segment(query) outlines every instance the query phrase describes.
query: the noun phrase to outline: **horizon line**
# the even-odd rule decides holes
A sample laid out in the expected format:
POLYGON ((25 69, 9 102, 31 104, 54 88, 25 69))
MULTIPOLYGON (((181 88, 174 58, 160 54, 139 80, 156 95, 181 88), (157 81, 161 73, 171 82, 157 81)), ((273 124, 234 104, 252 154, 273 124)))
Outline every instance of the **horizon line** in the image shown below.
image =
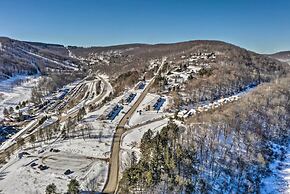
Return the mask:
POLYGON ((5 38, 18 41, 30 43, 38 43, 42 44, 55 45, 67 47, 76 47, 83 48, 104 47, 114 47, 132 45, 146 45, 150 46, 159 45, 165 45, 182 43, 198 41, 212 41, 221 42, 234 45, 235 46, 251 51, 255 52, 259 54, 267 55, 276 54, 282 52, 286 52, 290 51, 290 49, 288 50, 276 50, 275 52, 271 53, 261 52, 255 51, 232 42, 218 39, 194 39, 177 41, 159 42, 126 42, 128 43, 122 42, 118 43, 106 44, 86 45, 78 44, 72 45, 74 44, 67 44, 55 42, 36 40, 31 40, 19 39, 11 36, 1 35, 0 34, 0 38, 5 38))

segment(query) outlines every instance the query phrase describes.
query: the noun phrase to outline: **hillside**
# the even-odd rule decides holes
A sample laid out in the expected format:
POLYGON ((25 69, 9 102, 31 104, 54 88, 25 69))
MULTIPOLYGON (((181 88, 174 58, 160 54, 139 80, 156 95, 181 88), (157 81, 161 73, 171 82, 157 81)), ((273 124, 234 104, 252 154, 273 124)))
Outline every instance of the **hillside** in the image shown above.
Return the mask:
MULTIPOLYGON (((203 52, 210 53, 214 53, 217 57, 216 62, 221 66, 233 64, 235 65, 244 64, 249 66, 258 63, 262 66, 266 63, 276 64, 277 61, 269 59, 268 57, 254 53, 238 47, 234 45, 219 41, 206 41, 206 40, 182 42, 178 43, 149 45, 150 44, 131 44, 101 47, 87 47, 89 48, 70 46, 67 48, 62 45, 22 41, 15 40, 4 37, 0 38, 0 74, 2 79, 10 77, 16 74, 34 74, 39 71, 44 72, 55 69, 62 70, 76 70, 80 64, 79 59, 89 63, 92 69, 104 72, 112 76, 117 76, 128 71, 136 70, 142 72, 149 68, 149 64, 152 60, 164 57, 168 57, 170 61, 176 64, 187 60, 187 63, 194 62, 189 58, 194 53, 198 54, 203 52)), ((287 52, 273 54, 269 57, 274 58, 287 59, 287 52)))
POLYGON ((248 94, 240 100, 212 110, 206 110, 185 120, 185 123, 173 122, 156 133, 149 130, 145 133, 140 142, 140 160, 135 162, 125 170, 119 188, 119 193, 219 193, 287 193, 287 181, 289 177, 289 166, 282 163, 286 158, 289 135, 290 102, 289 77, 281 79, 277 82, 264 84, 248 94), (277 165, 272 165, 273 161, 277 165), (286 169, 283 173, 282 169, 286 169))
POLYGON ((59 70, 72 71, 77 70, 79 65, 78 61, 69 57, 67 49, 61 45, 56 45, 40 43, 36 43, 20 41, 4 37, 0 37, 0 79, 7 79, 15 75, 22 74, 26 75, 30 75, 38 73, 42 73, 44 74, 49 71, 55 70, 59 70))
MULTIPOLYGON (((105 47, 93 47, 87 48, 73 47, 69 47, 72 54, 89 63, 92 70, 104 72, 117 81, 124 81, 117 78, 120 74, 125 74, 129 71, 137 71, 140 75, 144 75, 148 77, 152 76, 156 59, 160 59, 166 56, 168 63, 168 68, 178 67, 193 66, 208 68, 214 74, 205 79, 210 79, 213 81, 217 78, 213 75, 218 75, 219 82, 224 82, 228 79, 237 79, 232 76, 238 76, 247 84, 254 79, 259 80, 257 79, 269 80, 271 76, 276 76, 273 74, 284 74, 288 68, 277 60, 263 55, 258 54, 225 42, 217 41, 198 40, 196 41, 192 41, 168 44, 158 44, 154 45, 144 44, 134 44, 105 47)), ((123 76, 118 78, 123 78, 131 79, 130 77, 123 76)))

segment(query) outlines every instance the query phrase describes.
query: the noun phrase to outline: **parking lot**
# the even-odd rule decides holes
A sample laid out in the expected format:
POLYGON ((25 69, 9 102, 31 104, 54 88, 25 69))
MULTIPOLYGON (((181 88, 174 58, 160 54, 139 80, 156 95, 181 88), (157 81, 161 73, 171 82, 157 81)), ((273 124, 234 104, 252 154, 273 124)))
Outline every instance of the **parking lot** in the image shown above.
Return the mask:
POLYGON ((153 106, 154 110, 159 111, 162 106, 166 100, 165 99, 160 97, 157 101, 153 106))
POLYGON ((137 94, 135 93, 131 93, 126 99, 126 103, 129 104, 133 101, 137 94))
POLYGON ((4 142, 10 137, 16 133, 17 131, 16 129, 10 126, 8 127, 4 126, 0 126, 0 144, 4 142))
POLYGON ((115 119, 116 115, 117 117, 118 115, 121 111, 123 108, 123 106, 118 104, 115 106, 114 107, 111 111, 107 116, 107 119, 111 120, 111 121, 115 119))

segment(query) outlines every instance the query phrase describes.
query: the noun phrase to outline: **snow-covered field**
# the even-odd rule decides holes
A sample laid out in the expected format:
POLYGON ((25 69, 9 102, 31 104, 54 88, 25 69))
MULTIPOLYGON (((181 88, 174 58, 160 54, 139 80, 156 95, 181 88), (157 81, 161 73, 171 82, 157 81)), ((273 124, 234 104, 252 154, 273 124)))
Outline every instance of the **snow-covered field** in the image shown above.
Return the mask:
MULTIPOLYGON (((37 144, 35 149, 28 146, 25 151, 32 155, 20 159, 10 160, 2 170, 2 180, 0 180, 0 189, 5 193, 13 193, 17 194, 28 193, 44 193, 46 186, 51 183, 55 183, 59 192, 64 192, 67 190, 66 186, 71 178, 75 178, 80 182, 82 190, 88 190, 88 187, 96 186, 96 190, 101 190, 106 179, 108 168, 108 160, 110 156, 110 149, 115 128, 115 124, 113 123, 96 119, 101 114, 100 110, 89 114, 84 119, 71 134, 75 135, 76 137, 64 140, 63 139, 46 143, 42 142, 37 144), (47 165, 49 168, 45 170, 39 170, 38 165, 47 165), (69 175, 63 174, 66 170, 70 170, 74 172, 69 175), (37 163, 38 167, 32 167, 31 162, 37 163), (55 149, 59 152, 51 152, 50 149, 55 149), (85 130, 80 129, 85 126, 85 130), (13 186, 17 184, 17 189, 13 186)), ((15 154, 11 157, 16 158, 18 154, 15 154)))
POLYGON ((105 143, 99 143, 99 141, 95 139, 81 139, 77 138, 75 139, 67 140, 58 142, 55 144, 50 145, 33 149, 28 149, 29 156, 25 156, 20 159, 15 154, 13 159, 11 159, 1 171, 0 189, 5 193, 21 194, 25 193, 29 194, 34 193, 44 193, 46 186, 51 183, 55 183, 59 192, 63 193, 63 192, 67 191, 67 184, 71 178, 75 178, 79 180, 82 189, 87 190, 91 181, 98 184, 94 185, 101 190, 107 174, 107 162, 103 160, 104 152, 107 152, 110 148, 110 146, 105 146, 105 143), (45 170, 41 170, 37 167, 44 165, 49 168, 45 170), (71 170, 73 173, 66 175, 63 173, 67 170, 71 170), (51 152, 51 148, 59 150, 59 152, 51 152), (31 166, 33 162, 36 166, 31 166))
POLYGON ((5 108, 14 107, 20 102, 30 99, 31 95, 31 91, 34 85, 35 86, 36 85, 40 78, 39 76, 24 76, 19 75, 14 77, 7 80, 3 81, 0 82, 0 120, 4 119, 3 118, 3 109, 5 108), (21 80, 23 80, 22 84, 18 86, 15 85, 16 81, 17 82, 21 80))
POLYGON ((128 126, 130 127, 135 126, 138 124, 146 123, 146 122, 163 117, 167 114, 164 111, 168 103, 168 99, 166 97, 162 97, 166 99, 165 103, 163 104, 161 108, 158 112, 155 110, 145 110, 148 105, 152 105, 157 101, 160 96, 155 94, 148 93, 137 109, 132 116, 129 121, 128 126), (139 111, 142 110, 142 111, 140 115, 138 111, 139 111))

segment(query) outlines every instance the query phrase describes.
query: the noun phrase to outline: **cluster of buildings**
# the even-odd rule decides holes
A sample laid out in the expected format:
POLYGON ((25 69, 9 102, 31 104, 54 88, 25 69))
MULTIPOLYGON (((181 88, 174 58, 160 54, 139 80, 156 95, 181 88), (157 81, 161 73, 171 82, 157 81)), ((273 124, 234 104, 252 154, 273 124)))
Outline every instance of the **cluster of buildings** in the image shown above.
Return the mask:
POLYGON ((232 102, 237 101, 240 97, 238 95, 234 95, 226 98, 222 98, 211 103, 207 103, 203 104, 191 109, 185 109, 181 111, 179 111, 177 116, 180 118, 186 118, 193 115, 203 112, 205 112, 210 110, 215 109, 221 106, 222 105, 232 102))
POLYGON ((116 51, 112 51, 97 53, 90 53, 87 59, 89 59, 89 64, 101 63, 109 65, 111 58, 117 58, 121 56, 121 51, 120 51, 114 50, 116 51))
POLYGON ((189 64, 195 64, 192 62, 202 61, 200 60, 206 61, 204 60, 208 61, 212 61, 217 58, 216 57, 215 53, 211 52, 200 52, 196 53, 192 53, 188 56, 182 55, 180 58, 184 60, 184 62, 189 62, 189 64))
POLYGON ((163 92, 166 93, 173 91, 177 89, 182 91, 184 89, 183 84, 185 82, 189 79, 194 79, 202 68, 210 68, 210 63, 213 62, 216 57, 215 53, 210 52, 206 52, 200 53, 202 52, 199 53, 192 53, 186 56, 187 55, 181 55, 179 60, 174 59, 179 62, 174 63, 173 61, 169 61, 171 68, 164 77, 164 84, 163 92))

